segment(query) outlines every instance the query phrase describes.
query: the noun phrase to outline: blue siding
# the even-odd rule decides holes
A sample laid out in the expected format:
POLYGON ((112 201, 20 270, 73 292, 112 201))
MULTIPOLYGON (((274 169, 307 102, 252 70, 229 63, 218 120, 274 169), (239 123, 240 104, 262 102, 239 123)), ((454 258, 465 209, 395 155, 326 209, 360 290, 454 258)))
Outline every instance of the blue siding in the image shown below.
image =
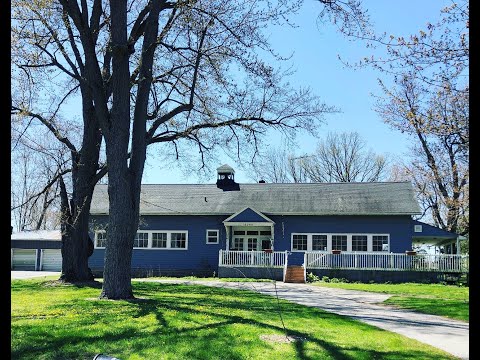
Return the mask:
MULTIPOLYGON (((225 228, 222 222, 228 216, 143 216, 139 226, 139 230, 181 230, 188 231, 188 250, 133 249, 132 258, 132 268, 141 268, 157 270, 198 270, 209 272, 213 275, 213 271, 218 272, 218 258, 219 250, 226 248, 226 237, 225 228), (219 230, 220 236, 220 240, 218 244, 206 244, 206 229, 213 230, 219 230)), ((93 254, 89 260, 89 265, 92 270, 102 269, 104 260, 104 249, 95 249, 93 254)), ((95 217, 95 223, 100 224, 105 223, 107 217, 95 217)), ((95 233, 91 232, 92 240, 95 233)))
POLYGON ((455 239, 457 238, 457 234, 443 230, 434 226, 418 221, 412 220, 411 230, 412 232, 412 236, 425 237, 429 237, 429 236, 433 237, 437 236, 444 237, 452 237, 450 238, 455 239), (421 225, 422 227, 422 232, 414 232, 414 225, 421 225))
POLYGON ((233 218, 228 221, 233 222, 266 222, 267 220, 262 217, 257 213, 251 209, 247 208, 239 214, 233 218))
POLYGON ((276 222, 275 229, 275 251, 290 250, 291 234, 296 233, 381 233, 390 234, 390 252, 402 253, 411 249, 411 220, 410 216, 273 216, 269 217, 276 222))
MULTIPOLYGON (((168 270, 196 270, 209 271, 218 273, 218 250, 226 248, 226 239, 225 228, 222 222, 228 216, 143 216, 139 226, 141 230, 188 230, 188 250, 156 250, 134 249, 132 257, 132 268, 138 268, 168 270), (216 229, 220 231, 220 239, 219 244, 206 244, 206 229, 216 229)), ((275 251, 291 251, 291 233, 378 233, 390 235, 390 252, 401 253, 411 249, 412 232, 413 230, 411 216, 272 216, 266 215, 276 223, 274 227, 274 245, 275 251)), ((103 269, 104 249, 95 249, 89 260, 89 265, 94 271, 103 269)), ((298 265, 303 263, 303 252, 294 252, 289 257, 289 264, 298 265)), ((92 216, 92 221, 98 225, 107 222, 107 216, 92 216)), ((90 237, 94 238, 93 231, 90 237)), ((241 220, 246 222, 252 220, 241 220)))
MULTIPOLYGON (((411 249, 411 216, 269 216, 275 223, 274 245, 275 251, 291 250, 291 233, 377 233, 390 235, 390 252, 401 253, 411 249)), ((304 252, 292 252, 288 260, 290 265, 302 265, 304 252)))

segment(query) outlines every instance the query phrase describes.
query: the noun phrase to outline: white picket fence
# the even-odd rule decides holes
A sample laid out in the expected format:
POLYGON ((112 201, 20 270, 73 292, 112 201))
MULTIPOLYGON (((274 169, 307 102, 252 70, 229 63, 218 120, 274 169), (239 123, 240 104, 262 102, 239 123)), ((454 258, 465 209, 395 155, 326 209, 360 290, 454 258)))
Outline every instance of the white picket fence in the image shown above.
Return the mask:
POLYGON ((376 253, 354 252, 342 252, 339 254, 335 254, 324 252, 305 252, 304 259, 304 263, 307 269, 339 269, 372 270, 407 271, 428 271, 451 272, 469 272, 469 255, 449 255, 445 254, 437 255, 432 254, 420 255, 410 255, 399 253, 376 253))
POLYGON ((288 252, 286 251, 281 252, 277 251, 270 252, 260 251, 231 251, 219 250, 219 266, 254 267, 262 267, 266 266, 278 268, 285 267, 287 263, 288 252))

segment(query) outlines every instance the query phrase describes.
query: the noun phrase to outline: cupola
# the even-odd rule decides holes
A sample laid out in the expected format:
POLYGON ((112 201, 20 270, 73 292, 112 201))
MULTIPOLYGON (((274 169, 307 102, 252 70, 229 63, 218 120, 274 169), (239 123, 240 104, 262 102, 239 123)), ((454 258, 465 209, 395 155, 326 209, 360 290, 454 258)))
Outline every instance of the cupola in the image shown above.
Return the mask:
POLYGON ((227 164, 225 164, 217 168, 217 180, 216 184, 218 188, 222 189, 224 191, 232 191, 239 190, 239 184, 237 184, 234 180, 234 173, 235 173, 234 169, 227 164))

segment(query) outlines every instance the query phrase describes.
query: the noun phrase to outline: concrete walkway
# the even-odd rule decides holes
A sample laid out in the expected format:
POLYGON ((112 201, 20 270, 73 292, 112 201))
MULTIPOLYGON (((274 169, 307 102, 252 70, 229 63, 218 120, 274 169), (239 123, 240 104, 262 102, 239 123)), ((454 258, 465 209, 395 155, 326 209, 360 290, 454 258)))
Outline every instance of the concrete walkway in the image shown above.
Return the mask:
POLYGON ((141 279, 141 281, 152 281, 221 287, 225 288, 253 290, 263 294, 275 296, 277 291, 278 297, 287 300, 300 304, 319 308, 323 310, 350 317, 388 331, 394 332, 430 345, 434 346, 462 359, 469 359, 469 323, 453 320, 438 316, 422 314, 383 305, 375 305, 387 299, 390 295, 366 292, 320 287, 307 284, 295 284, 279 282, 238 282, 170 280, 155 280, 141 279))
POLYGON ((45 271, 30 271, 12 270, 11 273, 11 279, 25 279, 43 277, 55 275, 56 276, 60 276, 61 272, 45 271))

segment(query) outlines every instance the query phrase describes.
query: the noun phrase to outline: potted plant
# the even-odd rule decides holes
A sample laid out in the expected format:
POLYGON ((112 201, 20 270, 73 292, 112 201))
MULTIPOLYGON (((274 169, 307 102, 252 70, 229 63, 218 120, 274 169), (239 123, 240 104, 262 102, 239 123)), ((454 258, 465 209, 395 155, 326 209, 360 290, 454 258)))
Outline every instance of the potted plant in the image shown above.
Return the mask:
POLYGON ((405 252, 407 253, 405 254, 410 255, 415 255, 418 253, 416 251, 410 250, 405 252))
POLYGON ((335 250, 337 249, 333 250, 332 249, 332 254, 340 254, 341 252, 341 250, 335 250))
POLYGON ((273 251, 273 249, 264 249, 264 252, 267 253, 272 253, 273 251))

